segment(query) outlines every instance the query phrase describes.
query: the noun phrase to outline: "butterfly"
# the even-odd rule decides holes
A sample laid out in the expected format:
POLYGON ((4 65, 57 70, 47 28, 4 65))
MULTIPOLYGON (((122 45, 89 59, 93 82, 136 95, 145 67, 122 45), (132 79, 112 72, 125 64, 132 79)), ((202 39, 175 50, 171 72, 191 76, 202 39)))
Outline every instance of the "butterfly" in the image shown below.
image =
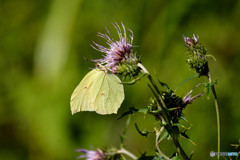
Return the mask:
POLYGON ((121 84, 121 80, 115 75, 109 72, 106 67, 99 64, 97 64, 95 69, 92 70, 86 75, 75 89, 72 94, 70 103, 71 109, 72 114, 74 114, 81 111, 95 111, 99 114, 110 114, 114 113, 116 114, 118 109, 119 109, 124 99, 124 93, 123 84, 121 84))

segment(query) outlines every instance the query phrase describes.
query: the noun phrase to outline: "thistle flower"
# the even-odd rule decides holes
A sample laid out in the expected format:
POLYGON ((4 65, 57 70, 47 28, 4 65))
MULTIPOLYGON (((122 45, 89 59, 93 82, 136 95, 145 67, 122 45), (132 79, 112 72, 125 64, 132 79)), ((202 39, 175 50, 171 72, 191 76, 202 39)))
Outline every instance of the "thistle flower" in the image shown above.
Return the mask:
POLYGON ((197 98, 202 96, 204 94, 202 93, 201 93, 193 97, 191 95, 192 91, 197 87, 201 84, 199 84, 195 86, 192 90, 188 92, 182 100, 185 105, 189 104, 197 98))
MULTIPOLYGON (((203 95, 202 93, 199 94, 193 97, 191 95, 192 91, 202 83, 197 84, 192 90, 188 92, 184 98, 181 97, 177 95, 176 94, 174 91, 169 88, 168 87, 167 91, 161 91, 162 98, 168 111, 172 122, 174 123, 178 123, 180 118, 184 117, 183 111, 188 104, 189 104, 197 98, 203 95)), ((158 107, 157 100, 156 98, 151 98, 148 107, 148 113, 152 114, 155 118, 156 120, 160 120, 162 119, 162 115, 161 111, 162 110, 158 111, 158 107)))
POLYGON ((97 151, 92 150, 80 149, 75 150, 78 152, 85 153, 86 153, 86 155, 82 155, 78 157, 77 158, 77 159, 86 158, 86 160, 103 160, 107 158, 107 157, 103 151, 99 149, 95 150, 97 151))
MULTIPOLYGON (((170 89, 166 90, 168 91, 161 91, 162 98, 168 111, 170 117, 172 122, 174 123, 178 123, 181 118, 182 116, 183 118, 183 109, 188 105, 184 103, 181 97, 176 95, 174 91, 170 89)), ((150 101, 150 105, 149 103, 148 108, 149 113, 153 115, 157 121, 162 119, 162 110, 158 111, 158 108, 157 99, 154 98, 153 100, 151 97, 150 101)))
POLYGON ((188 49, 186 55, 187 55, 187 59, 186 62, 190 65, 190 69, 195 69, 195 70, 199 75, 200 76, 208 76, 209 69, 208 66, 208 62, 206 56, 206 51, 205 47, 201 44, 198 43, 199 39, 199 36, 195 36, 194 33, 192 38, 191 38, 183 36, 184 37, 185 45, 186 45, 188 49))
POLYGON ((121 75, 133 77, 137 75, 139 71, 139 67, 137 67, 138 62, 140 61, 139 59, 133 51, 133 44, 132 46, 133 40, 133 32, 129 29, 128 29, 131 33, 132 34, 128 38, 125 27, 122 22, 122 28, 121 30, 120 26, 116 23, 112 25, 116 28, 119 37, 118 41, 114 39, 106 27, 107 34, 98 33, 98 36, 103 38, 107 41, 106 44, 110 47, 105 47, 94 42, 93 42, 95 46, 91 46, 96 50, 106 54, 102 56, 104 57, 103 58, 95 60, 94 61, 99 63, 103 65, 114 74, 119 74, 121 75), (123 29, 123 34, 122 32, 123 29))

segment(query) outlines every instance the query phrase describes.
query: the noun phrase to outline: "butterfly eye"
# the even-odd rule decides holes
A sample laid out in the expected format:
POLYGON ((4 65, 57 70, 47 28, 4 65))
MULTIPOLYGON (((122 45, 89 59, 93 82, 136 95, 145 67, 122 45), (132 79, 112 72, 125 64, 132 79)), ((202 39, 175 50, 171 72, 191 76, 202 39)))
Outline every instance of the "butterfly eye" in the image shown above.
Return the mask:
POLYGON ((96 68, 99 68, 100 67, 99 63, 97 63, 95 64, 96 68))

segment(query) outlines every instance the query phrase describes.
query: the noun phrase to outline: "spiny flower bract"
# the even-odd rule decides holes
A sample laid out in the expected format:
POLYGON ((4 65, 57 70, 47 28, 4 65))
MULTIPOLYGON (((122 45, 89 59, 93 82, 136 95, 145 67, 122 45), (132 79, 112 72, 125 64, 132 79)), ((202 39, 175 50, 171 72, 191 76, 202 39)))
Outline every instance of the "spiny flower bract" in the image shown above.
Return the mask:
MULTIPOLYGON (((162 98, 167 108, 172 122, 174 123, 178 123, 181 118, 184 117, 183 112, 183 111, 187 105, 194 101, 197 98, 202 96, 203 94, 201 93, 193 97, 192 98, 191 94, 194 89, 195 88, 199 86, 201 84, 197 84, 192 90, 188 92, 184 98, 177 96, 173 90, 169 89, 166 91, 161 91, 162 98)), ((161 110, 159 113, 158 110, 157 98, 152 98, 150 99, 150 103, 148 106, 148 110, 150 114, 154 115, 157 120, 161 120, 162 115, 161 110)))

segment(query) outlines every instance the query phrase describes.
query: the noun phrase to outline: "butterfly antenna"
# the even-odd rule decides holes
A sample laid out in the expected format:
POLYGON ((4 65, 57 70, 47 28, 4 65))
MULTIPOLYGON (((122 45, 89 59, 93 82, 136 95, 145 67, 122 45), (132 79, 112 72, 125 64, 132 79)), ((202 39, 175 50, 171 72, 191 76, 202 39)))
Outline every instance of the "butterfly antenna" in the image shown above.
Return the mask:
POLYGON ((88 57, 83 56, 84 60, 85 60, 90 63, 92 64, 93 62, 94 64, 96 63, 92 61, 87 58, 88 57))
MULTIPOLYGON (((96 62, 89 60, 87 57, 83 56, 84 60, 85 60, 91 64, 92 66, 92 63, 95 67, 97 65, 96 62)), ((92 70, 96 68, 90 68, 91 67, 87 68, 92 70)))

